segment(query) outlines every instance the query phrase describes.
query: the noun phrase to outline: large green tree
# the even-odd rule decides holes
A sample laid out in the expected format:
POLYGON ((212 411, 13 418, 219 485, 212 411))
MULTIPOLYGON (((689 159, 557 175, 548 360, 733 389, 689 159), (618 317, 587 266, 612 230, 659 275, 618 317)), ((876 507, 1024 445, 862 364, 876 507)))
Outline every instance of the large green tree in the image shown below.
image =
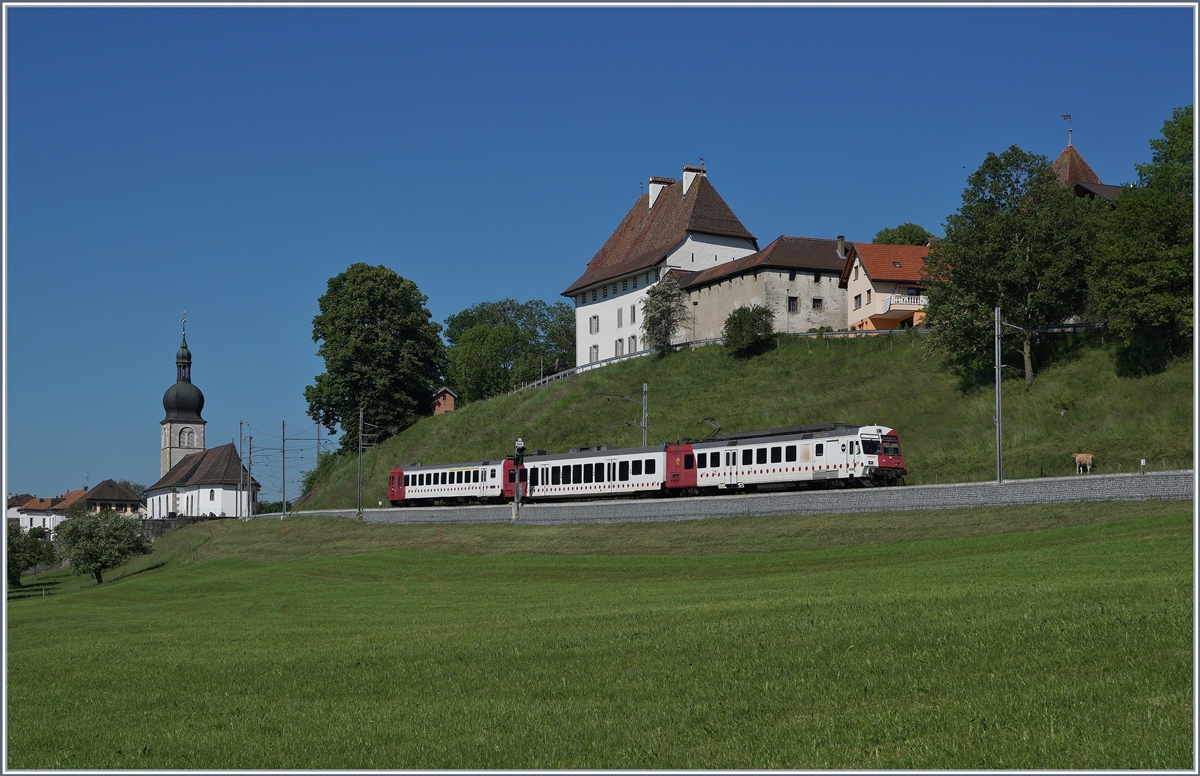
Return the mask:
POLYGON ((1194 323, 1193 298, 1193 111, 1191 105, 1176 109, 1162 129, 1163 137, 1150 140, 1153 161, 1138 166, 1140 187, 1125 189, 1100 234, 1096 258, 1090 272, 1090 301, 1092 314, 1107 321, 1109 329, 1118 339, 1117 363, 1122 374, 1136 374, 1161 370, 1176 354, 1186 351, 1194 323))
POLYGON ((643 305, 642 329, 644 342, 649 349, 665 354, 671 351, 671 340, 686 318, 687 312, 684 293, 680 288, 677 280, 673 274, 668 273, 648 290, 643 305))
POLYGON ((873 243, 878 244, 909 245, 918 246, 925 245, 934 235, 917 224, 907 222, 894 228, 886 228, 879 231, 873 239, 873 243))
POLYGON ((725 345, 736 357, 747 357, 763 352, 775 339, 773 310, 762 305, 740 306, 727 316, 724 326, 725 345))
POLYGON ((16 522, 9 522, 7 526, 6 547, 7 581, 8 585, 14 587, 21 587, 20 577, 22 572, 38 562, 38 557, 26 534, 16 522))
POLYGON ((413 283, 387 267, 356 263, 328 281, 327 292, 318 299, 320 313, 313 319, 313 341, 319 343, 318 354, 324 359, 326 371, 304 390, 310 416, 332 432, 340 426, 342 450, 353 450, 358 442, 358 411, 363 408, 365 421, 376 427, 376 443, 398 433, 421 416, 431 414, 432 394, 445 368, 445 347, 439 335, 441 326, 431 320, 426 298, 413 283))
POLYGON ((1015 340, 1027 384, 1034 383, 1033 348, 1036 328, 1083 311, 1087 288, 1086 272, 1095 244, 1095 236, 1109 208, 1103 199, 1076 197, 1072 190, 1060 185, 1047 159, 1012 146, 1001 154, 989 153, 981 166, 969 177, 960 209, 946 220, 945 239, 933 246, 926 269, 932 345, 944 354, 948 367, 968 385, 987 379, 992 369, 993 308, 1001 307, 1003 321, 1022 329, 1014 335, 1007 328, 1005 343, 1011 357, 1015 340))
POLYGON ((104 510, 97 512, 75 511, 55 529, 55 538, 59 555, 69 560, 73 573, 92 575, 98 584, 103 583, 103 572, 120 565, 135 556, 152 553, 153 545, 142 535, 141 520, 110 510, 104 510))
POLYGON ((574 310, 563 301, 551 304, 538 300, 521 303, 509 298, 497 302, 483 302, 448 317, 445 322, 446 339, 449 343, 447 375, 447 384, 468 401, 486 398, 508 391, 537 379, 543 374, 551 374, 574 366, 575 340, 574 310))

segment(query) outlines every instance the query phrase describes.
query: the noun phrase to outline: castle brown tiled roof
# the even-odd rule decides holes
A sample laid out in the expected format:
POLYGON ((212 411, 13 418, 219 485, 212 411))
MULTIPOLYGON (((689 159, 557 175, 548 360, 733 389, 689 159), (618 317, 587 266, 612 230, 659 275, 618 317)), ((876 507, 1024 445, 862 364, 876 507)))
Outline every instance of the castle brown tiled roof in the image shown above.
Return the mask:
POLYGON ((1070 187, 1074 187, 1080 183, 1101 184, 1101 180, 1086 162, 1073 145, 1068 145, 1052 164, 1052 168, 1057 175, 1059 182, 1070 187))
POLYGON ((682 181, 665 186, 657 196, 653 208, 649 208, 649 194, 642 195, 588 265, 583 275, 562 293, 568 296, 581 289, 609 279, 655 266, 692 232, 744 238, 757 245, 756 238, 741 223, 704 175, 697 175, 685 195, 682 181))
MULTIPOLYGON (((148 492, 169 488, 178 487, 182 488, 214 485, 235 486, 239 485, 239 472, 243 486, 248 474, 237 453, 236 446, 231 443, 219 447, 187 455, 161 478, 147 489, 148 492)), ((259 483, 255 481, 253 486, 258 487, 259 483)))
POLYGON ((924 283, 924 260, 928 255, 930 248, 926 246, 892 245, 888 244, 855 244, 852 250, 848 251, 847 259, 840 278, 839 287, 846 288, 856 255, 868 276, 872 281, 924 283))
MULTIPOLYGON (((846 261, 837 252, 838 241, 820 238, 808 238, 782 235, 764 249, 751 255, 699 271, 680 273, 679 280, 682 289, 687 290, 705 286, 759 268, 775 268, 813 270, 840 274, 846 261)), ((853 243, 845 243, 844 247, 847 251, 853 243)))

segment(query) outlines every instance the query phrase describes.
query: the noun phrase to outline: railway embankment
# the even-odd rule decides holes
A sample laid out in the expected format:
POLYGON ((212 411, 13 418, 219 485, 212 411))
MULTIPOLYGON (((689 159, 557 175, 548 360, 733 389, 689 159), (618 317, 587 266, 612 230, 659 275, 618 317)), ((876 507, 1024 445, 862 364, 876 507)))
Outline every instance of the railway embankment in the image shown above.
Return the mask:
MULTIPOLYGON (((770 492, 708 497, 687 497, 522 504, 520 519, 522 523, 547 525, 575 523, 646 522, 798 514, 825 514, 962 508, 1099 501, 1194 500, 1195 471, 1190 469, 1129 474, 1091 475, 919 486, 770 492)), ((363 522, 383 524, 438 524, 511 522, 511 505, 470 505, 463 506, 363 509, 363 522)), ((322 515, 356 519, 355 509, 296 511, 293 515, 322 515)), ((258 516, 262 519, 281 518, 278 513, 258 516)))

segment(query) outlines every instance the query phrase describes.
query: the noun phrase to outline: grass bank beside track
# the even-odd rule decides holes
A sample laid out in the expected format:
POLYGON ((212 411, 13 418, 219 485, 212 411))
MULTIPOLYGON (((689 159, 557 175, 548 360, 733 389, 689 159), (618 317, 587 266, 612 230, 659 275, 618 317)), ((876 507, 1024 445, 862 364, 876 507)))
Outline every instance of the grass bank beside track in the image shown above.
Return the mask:
MULTIPOLYGON (((363 504, 386 503, 386 479, 392 466, 414 462, 432 463, 503 458, 520 435, 529 448, 560 452, 593 445, 641 446, 640 405, 642 383, 649 384, 649 442, 706 437, 713 430, 699 419, 716 417, 723 432, 791 426, 817 422, 880 423, 895 427, 901 435, 910 484, 983 481, 995 478, 994 392, 989 385, 964 394, 934 358, 926 358, 924 337, 914 332, 903 336, 868 338, 782 339, 779 348, 750 359, 736 359, 720 346, 707 346, 659 357, 638 358, 582 373, 566 382, 463 406, 452 413, 427 418, 363 455, 363 504), (636 404, 610 394, 629 394, 636 404)), ((1160 374, 1138 379, 1117 377, 1111 352, 1100 346, 1078 348, 1044 369, 1031 389, 1018 378, 1004 384, 1004 476, 1010 479, 1073 474, 1072 452, 1094 453, 1096 473, 1136 472, 1143 457, 1151 470, 1192 468, 1193 362, 1182 360, 1160 374)), ((312 495, 295 503, 297 509, 353 508, 356 503, 357 459, 345 454, 326 469, 312 495)))
POLYGON ((743 518, 665 523, 545 526, 500 525, 390 526, 320 518, 199 523, 159 539, 154 553, 110 574, 102 586, 57 571, 10 595, 8 626, 8 768, 48 768, 1192 768, 1192 503, 1151 501, 829 516, 743 518))

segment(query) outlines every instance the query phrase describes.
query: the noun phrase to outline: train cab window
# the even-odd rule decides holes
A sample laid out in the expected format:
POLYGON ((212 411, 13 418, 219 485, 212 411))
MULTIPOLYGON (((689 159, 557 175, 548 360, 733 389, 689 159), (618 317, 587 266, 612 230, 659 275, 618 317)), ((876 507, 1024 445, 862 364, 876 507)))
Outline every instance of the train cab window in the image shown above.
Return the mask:
POLYGON ((595 467, 595 482, 605 482, 605 463, 598 463, 594 465, 595 467))
POLYGON ((632 475, 636 476, 640 476, 642 473, 642 461, 639 459, 631 461, 631 467, 632 475))
POLYGON ((754 454, 752 449, 747 448, 742 450, 742 458, 741 465, 746 466, 753 465, 753 454, 754 454))
POLYGON ((645 474, 650 475, 655 474, 656 466, 655 459, 645 459, 644 470, 645 474))
POLYGON ((688 469, 694 469, 696 466, 696 456, 689 453, 683 457, 683 468, 688 469))
POLYGON ((880 455, 880 440, 863 439, 861 444, 862 450, 865 455, 880 455))
POLYGON ((770 459, 771 463, 778 463, 782 462, 782 448, 778 446, 770 448, 770 459))
POLYGON ((707 468, 707 453, 701 453, 697 455, 696 468, 700 469, 707 468))
POLYGON ((797 447, 794 445, 785 446, 785 462, 795 462, 797 459, 797 447))
POLYGON ((491 479, 496 479, 496 470, 497 469, 494 468, 490 469, 490 475, 491 479))
POLYGON ((559 466, 552 466, 550 469, 550 484, 555 485, 561 484, 561 471, 559 466))
POLYGON ((594 471, 591 465, 589 464, 583 466, 583 482, 586 484, 592 483, 594 479, 594 471))
POLYGON ((767 448, 760 448, 755 451, 755 464, 767 464, 767 448))
POLYGON ((577 484, 582 483, 583 481, 583 466, 580 464, 576 464, 572 466, 572 481, 577 484))
POLYGON ((815 456, 822 457, 824 453, 824 444, 819 443, 815 445, 815 456))
POLYGON ((720 458, 720 452, 712 452, 710 455, 710 465, 712 468, 716 468, 719 466, 720 458))
POLYGON ((900 456, 901 454, 899 442, 897 438, 890 438, 884 437, 882 441, 883 454, 891 456, 900 456))
MULTIPOLYGON (((629 478, 629 461, 620 461, 618 464, 618 479, 621 481, 627 481, 629 478)), ((641 462, 636 461, 633 463, 637 464, 641 462)))

